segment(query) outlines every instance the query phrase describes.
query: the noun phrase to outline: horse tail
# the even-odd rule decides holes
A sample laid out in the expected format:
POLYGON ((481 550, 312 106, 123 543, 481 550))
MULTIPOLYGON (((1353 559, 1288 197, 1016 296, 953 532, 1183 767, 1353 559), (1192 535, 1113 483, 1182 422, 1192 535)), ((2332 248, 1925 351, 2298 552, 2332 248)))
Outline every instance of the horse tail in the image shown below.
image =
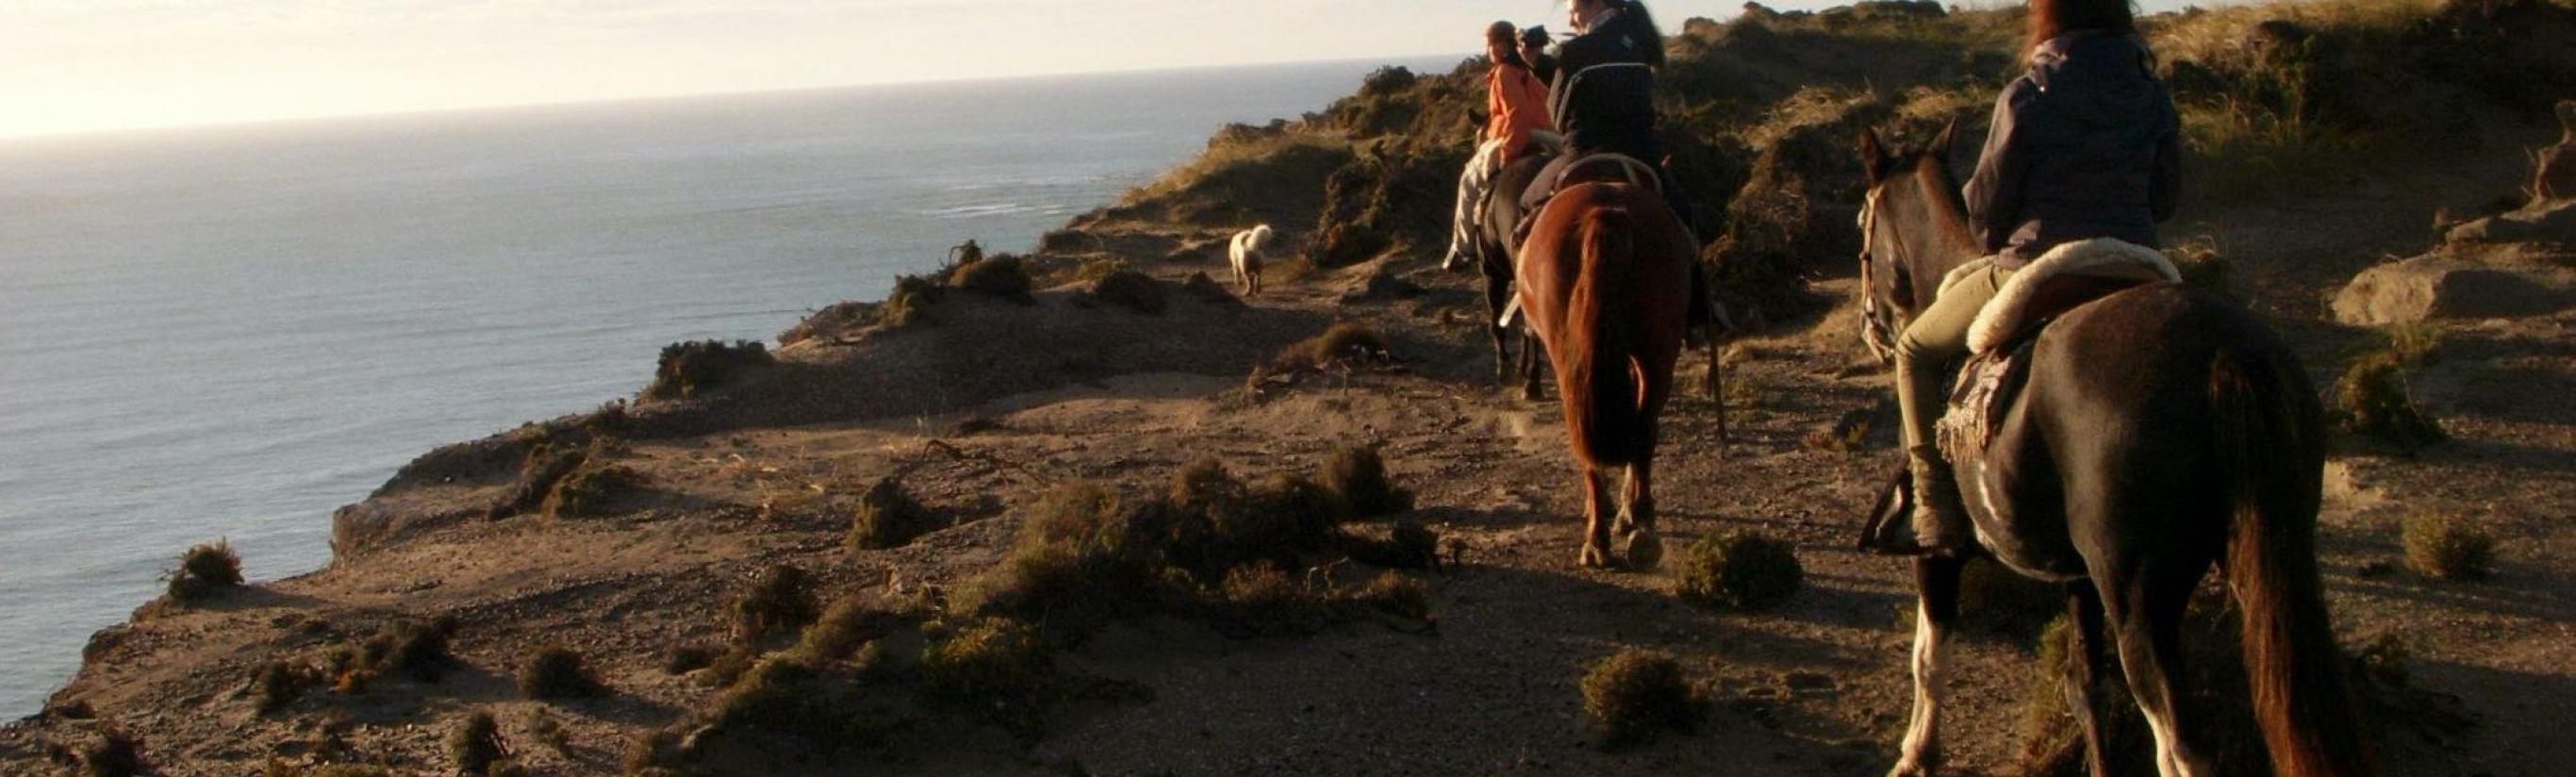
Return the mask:
POLYGON ((2224 569, 2242 614, 2241 647, 2256 716, 2277 776, 2338 777, 2371 774, 2343 675, 2343 659, 2329 624, 2316 563, 2314 533, 2322 475, 2322 430, 2312 393, 2279 361, 2223 351, 2212 362, 2210 383, 2219 468, 2233 512, 2224 569))
POLYGON ((1577 455, 1595 464, 1624 464, 1641 455, 1639 432, 1646 389, 1634 326, 1636 279, 1633 238, 1635 221, 1626 209, 1607 205, 1587 212, 1580 227, 1581 260, 1569 300, 1570 324, 1587 338, 1591 347, 1569 364, 1568 391, 1580 391, 1584 396, 1566 396, 1568 411, 1584 415, 1574 442, 1577 455))

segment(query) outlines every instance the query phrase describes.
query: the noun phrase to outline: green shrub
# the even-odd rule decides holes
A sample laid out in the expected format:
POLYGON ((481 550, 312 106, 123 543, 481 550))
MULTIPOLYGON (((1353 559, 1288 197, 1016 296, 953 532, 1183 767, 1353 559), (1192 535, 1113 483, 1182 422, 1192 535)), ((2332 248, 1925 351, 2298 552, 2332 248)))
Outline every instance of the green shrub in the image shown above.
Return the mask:
POLYGON ((639 396, 645 401, 696 398, 753 370, 774 364, 775 360, 762 342, 750 340, 739 340, 729 344, 719 340, 675 342, 662 349, 654 379, 639 396))
POLYGON ((854 550, 894 548, 909 544, 921 535, 943 528, 945 521, 942 516, 926 507, 910 495, 896 478, 886 477, 876 482, 863 494, 848 537, 848 544, 854 550))
POLYGON ((971 582, 951 603, 961 612, 1019 617, 1057 629, 1079 629, 1150 607, 1172 596, 1172 571, 1144 525, 1163 512, 1157 504, 1129 506, 1104 486, 1078 482, 1046 493, 1031 509, 1016 544, 1000 565, 971 582))
POLYGON ((757 644, 775 637, 793 634, 814 621, 819 611, 807 573, 793 565, 777 564, 766 569, 734 607, 736 638, 743 644, 757 644))
POLYGON ((244 580, 239 555, 230 548, 226 539, 193 546, 181 555, 178 568, 167 575, 169 596, 174 600, 185 602, 200 601, 218 592, 238 588, 244 580))
POLYGON ((1031 294, 1033 283, 1020 258, 1004 255, 958 266, 951 273, 948 280, 950 286, 981 295, 1028 303, 1035 301, 1031 294))
POLYGON ((1685 600, 1746 610, 1767 610, 1787 601, 1803 584, 1803 570, 1790 545, 1750 530, 1736 530, 1698 540, 1684 551, 1679 568, 1678 593, 1685 600))
POLYGON ((561 645, 543 647, 523 665, 517 677, 517 686, 525 697, 532 699, 561 699, 599 696, 607 691, 606 687, 590 670, 580 654, 561 645))
POLYGON ((1087 293, 1089 298, 1124 308, 1141 314, 1158 315, 1166 311, 1169 304, 1169 296, 1164 283, 1146 274, 1131 270, 1120 269, 1093 280, 1087 293))
POLYGON ((2353 360, 2333 389, 2335 410, 2341 427, 2346 431, 2382 440, 2407 449, 2412 449, 2447 439, 2447 435, 2435 421, 2424 413, 2409 394, 2401 358, 2395 351, 2383 350, 2365 354, 2353 360))
POLYGON ((2492 573, 2494 537, 2467 519, 2453 516, 2428 514, 2408 517, 2402 524, 2402 540, 2407 564, 2420 573, 2436 578, 2454 580, 2472 580, 2485 578, 2492 573))
POLYGON ((1348 517, 1363 518, 1407 512, 1413 509, 1414 498, 1411 492, 1395 485, 1387 476, 1384 461, 1375 447, 1356 446, 1339 449, 1328 459, 1320 484, 1342 504, 1348 517))
POLYGON ((1633 743, 1651 737, 1655 732, 1667 729, 1689 732, 1696 729, 1709 713, 1708 701, 1688 684, 1678 663, 1672 656, 1656 651, 1627 647, 1596 664, 1580 681, 1585 709, 1602 727, 1609 744, 1633 743))
POLYGON ((459 770, 471 775, 487 775, 494 764, 504 758, 509 749, 501 739, 496 719, 488 712, 476 711, 465 718, 450 734, 446 740, 446 751, 459 770))

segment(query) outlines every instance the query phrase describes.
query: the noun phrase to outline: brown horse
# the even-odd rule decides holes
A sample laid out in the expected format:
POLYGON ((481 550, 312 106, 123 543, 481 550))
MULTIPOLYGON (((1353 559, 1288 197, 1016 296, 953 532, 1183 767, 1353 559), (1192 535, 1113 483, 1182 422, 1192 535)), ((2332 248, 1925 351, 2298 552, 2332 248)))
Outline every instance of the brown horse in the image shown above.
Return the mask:
MULTIPOLYGON (((1617 500, 1617 529, 1627 537, 1626 560, 1632 567, 1652 568, 1661 555, 1650 484, 1659 415, 1669 395, 1688 315, 1689 264, 1695 255, 1686 231, 1651 185, 1651 171, 1642 179, 1577 178, 1544 205, 1523 245, 1517 284, 1523 310, 1555 369, 1571 446, 1585 485, 1586 535, 1578 561, 1584 566, 1608 566, 1612 525, 1604 520, 1611 468, 1624 468, 1625 478, 1617 500)), ((1587 167, 1617 171, 1608 164, 1587 167)))
MULTIPOLYGON (((2092 677, 2104 667, 2103 631, 2156 742, 2158 770, 2167 777, 2216 773, 2199 743, 2210 725, 2180 690, 2180 627, 2191 592, 2213 564, 2221 569, 2243 614, 2242 650, 2257 715, 2275 775, 2358 776, 2371 771, 2352 713, 2316 567, 2313 538, 2323 471, 2322 410, 2303 369, 2277 336, 2246 310, 2211 293, 2172 282, 2120 290, 2058 316, 2031 345, 2028 384, 2006 408, 1984 448, 1953 462, 1984 553, 2025 575, 2066 584, 2076 652, 2065 686, 2070 708, 2079 712, 2093 774, 2108 773, 2091 697, 2092 677)), ((1869 186, 1862 216, 1867 339, 1878 348, 1931 300, 1947 270, 1975 256, 1957 183, 1945 163, 1950 134, 1946 128, 1927 149, 1891 150, 1867 132, 1860 143, 1869 186)), ((1955 618, 1963 557, 1917 560, 1919 600, 1914 652, 1915 710, 1894 775, 1927 775, 1937 767, 1948 632, 1955 618)), ((1904 517, 1911 487, 1900 480, 1874 511, 1879 521, 1904 517)))

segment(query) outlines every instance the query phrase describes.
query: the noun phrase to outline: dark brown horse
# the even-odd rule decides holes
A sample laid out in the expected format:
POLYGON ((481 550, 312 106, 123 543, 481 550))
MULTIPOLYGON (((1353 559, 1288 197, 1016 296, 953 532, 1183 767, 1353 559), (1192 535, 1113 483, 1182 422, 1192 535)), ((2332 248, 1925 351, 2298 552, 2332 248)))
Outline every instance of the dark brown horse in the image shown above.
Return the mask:
MULTIPOLYGON (((1651 489, 1652 461, 1658 441, 1658 418, 1671 390, 1674 368, 1683 344, 1689 301, 1689 264, 1695 256, 1687 232, 1649 182, 1652 172, 1616 182, 1586 177, 1555 195, 1541 210, 1523 246, 1517 287, 1526 317, 1555 368, 1570 442, 1585 487, 1586 531, 1579 564, 1607 567, 1613 524, 1604 519, 1612 468, 1625 470, 1617 500, 1616 529, 1627 537, 1626 562, 1637 569, 1654 567, 1661 554, 1651 489)), ((1591 164, 1588 169, 1606 169, 1616 178, 1617 167, 1591 164)))
POLYGON ((1487 324, 1496 355, 1497 380, 1509 385, 1517 376, 1525 399, 1536 400, 1540 395, 1537 343, 1525 336, 1516 359, 1508 344, 1516 329, 1526 334, 1517 324, 1507 324, 1501 320, 1514 291, 1516 263, 1512 237, 1522 215, 1521 196, 1554 155, 1534 150, 1509 163, 1495 173, 1492 192, 1482 210, 1475 246, 1488 304, 1487 324))
MULTIPOLYGON (((2371 772, 2355 726, 2318 577, 2313 545, 2323 466, 2322 411, 2303 369, 2274 333, 2238 305, 2184 284, 2157 283, 2117 292, 2061 315, 2040 334, 2030 353, 2030 382, 2007 409, 1982 453, 1953 462, 1984 553, 2027 576, 2065 583, 2078 652, 2064 689, 2082 725, 2094 775, 2108 772, 2089 694, 2107 642, 2152 731, 2162 776, 2236 773, 2243 765, 2211 765, 2199 743, 2211 726, 2180 689, 2180 627, 2191 592, 2213 564, 2223 572, 2243 613, 2242 652, 2267 750, 2277 775, 2336 776, 2371 772)), ((1890 150, 1869 132, 1860 144, 1870 186, 1861 218, 1868 340, 1883 347, 1934 295, 1945 272, 1975 256, 1957 183, 1947 167, 1948 130, 1925 150, 1890 150)), ((1947 634, 1956 616, 1961 557, 1917 560, 1919 601, 1914 652, 1915 710, 1894 775, 1929 775, 1938 764, 1947 634)), ((1901 481, 1880 501, 1875 518, 1903 520, 1911 490, 1901 481)))

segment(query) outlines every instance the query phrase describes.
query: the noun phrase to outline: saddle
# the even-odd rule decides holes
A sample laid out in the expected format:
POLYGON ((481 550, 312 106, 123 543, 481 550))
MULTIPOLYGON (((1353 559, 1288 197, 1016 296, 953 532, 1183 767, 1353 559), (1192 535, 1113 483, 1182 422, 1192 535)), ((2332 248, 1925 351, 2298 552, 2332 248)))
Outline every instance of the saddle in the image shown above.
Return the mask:
MULTIPOLYGON (((2090 303, 2131 288, 2181 280, 2178 272, 2161 251, 2114 239, 2098 238, 2059 245, 2011 276, 1978 315, 1969 331, 1968 342, 1972 355, 1960 371, 1945 415, 1935 424, 1936 440, 1945 458, 1953 462, 1973 460, 1982 454, 2001 420, 2028 382, 2028 355, 2048 323, 2090 303)), ((1956 271, 1942 282, 1944 289, 1964 276, 1956 271)))
MULTIPOLYGON (((1599 152, 1576 157, 1561 157, 1543 169, 1528 191, 1522 194, 1522 206, 1510 237, 1514 258, 1522 255, 1518 248, 1526 239, 1538 216, 1557 193, 1572 184, 1610 182, 1642 186, 1662 195, 1662 184, 1659 168, 1635 157, 1613 152, 1599 152)), ((1509 327, 1521 309, 1516 291, 1497 321, 1498 326, 1509 327)))

